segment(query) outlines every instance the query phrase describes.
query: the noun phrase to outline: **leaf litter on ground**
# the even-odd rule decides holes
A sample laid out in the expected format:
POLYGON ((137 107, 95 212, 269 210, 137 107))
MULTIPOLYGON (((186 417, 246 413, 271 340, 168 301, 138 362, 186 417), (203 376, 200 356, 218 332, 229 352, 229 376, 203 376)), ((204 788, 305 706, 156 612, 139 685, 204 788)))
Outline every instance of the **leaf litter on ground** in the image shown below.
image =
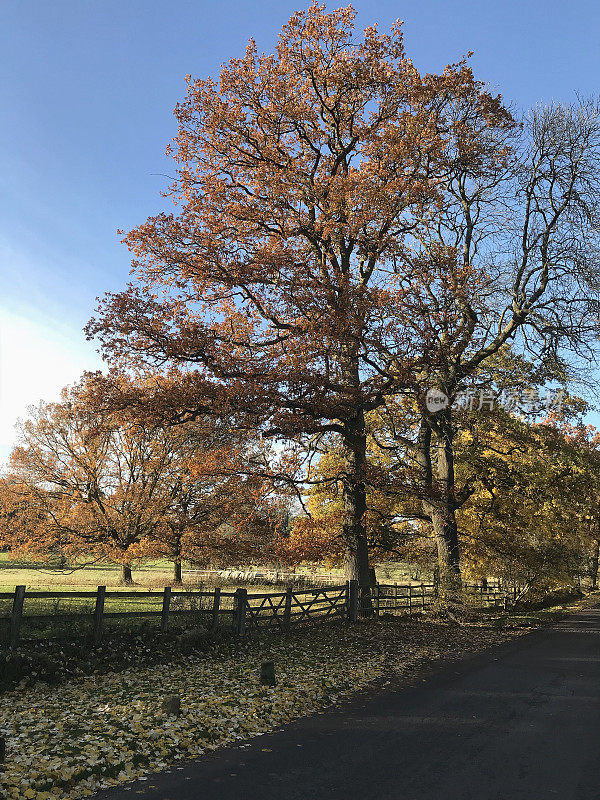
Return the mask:
POLYGON ((165 663, 70 679, 57 686, 40 685, 19 687, 0 697, 0 733, 6 740, 6 759, 0 781, 6 800, 74 800, 92 795, 98 789, 124 783, 173 767, 219 747, 275 730, 291 720, 318 711, 381 678, 405 680, 415 669, 440 659, 453 659, 508 638, 513 633, 482 627, 464 629, 446 620, 391 617, 352 625, 332 623, 286 635, 262 634, 228 647, 187 655, 176 654, 165 663), (265 660, 275 661, 277 684, 274 688, 260 685, 260 663, 265 660), (180 695, 181 715, 171 717, 160 708, 166 695, 180 695))

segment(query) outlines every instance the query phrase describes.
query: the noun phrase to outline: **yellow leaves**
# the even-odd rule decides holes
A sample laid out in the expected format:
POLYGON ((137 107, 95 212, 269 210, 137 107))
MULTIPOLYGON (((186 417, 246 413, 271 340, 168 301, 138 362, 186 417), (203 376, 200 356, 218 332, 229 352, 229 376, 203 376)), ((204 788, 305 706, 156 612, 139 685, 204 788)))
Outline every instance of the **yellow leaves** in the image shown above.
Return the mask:
POLYGON ((1 784, 8 800, 77 800, 102 788, 124 783, 199 756, 218 747, 271 731, 298 716, 314 712, 346 692, 359 687, 381 674, 381 661, 353 651, 347 636, 342 643, 316 633, 287 640, 269 640, 267 647, 276 662, 278 687, 264 688, 258 682, 258 665, 263 654, 250 649, 242 656, 187 657, 173 664, 75 680, 53 687, 39 685, 33 690, 15 690, 0 699, 0 731, 7 741, 7 758, 1 784), (180 694, 183 714, 171 718, 161 711, 161 701, 168 694, 180 694))

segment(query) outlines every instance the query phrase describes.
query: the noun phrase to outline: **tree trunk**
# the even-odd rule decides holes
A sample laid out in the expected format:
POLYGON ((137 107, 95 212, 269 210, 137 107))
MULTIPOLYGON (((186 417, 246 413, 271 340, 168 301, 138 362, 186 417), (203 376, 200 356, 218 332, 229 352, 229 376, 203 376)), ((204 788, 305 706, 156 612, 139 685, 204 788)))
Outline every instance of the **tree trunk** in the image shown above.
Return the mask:
POLYGON ((421 472, 424 492, 423 507, 425 512, 431 519, 438 554, 439 596, 443 603, 460 603, 461 595, 460 553, 456 515, 456 504, 454 480, 454 462, 453 439, 450 411, 446 410, 435 415, 430 424, 424 420, 418 435, 416 453, 421 472), (434 482, 432 460, 432 445, 436 448, 436 479, 434 482), (432 444, 432 428, 435 434, 435 442, 432 444))
POLYGON ((439 574, 439 595, 443 601, 459 602, 462 588, 460 566, 460 557, 457 525, 454 510, 436 507, 432 507, 431 515, 438 556, 439 574))
POLYGON ((343 504, 342 529, 345 548, 344 567, 346 580, 357 580, 363 597, 365 599, 364 610, 370 609, 370 580, 369 559, 366 529, 363 518, 367 508, 365 477, 366 461, 366 435, 364 414, 361 409, 355 416, 345 424, 343 438, 345 454, 345 466, 343 478, 342 496, 343 504))
POLYGON ((592 554, 591 567, 590 574, 592 583, 590 588, 593 590, 597 590, 598 586, 598 582, 600 562, 600 538, 597 538, 595 542, 592 554))
POLYGON ((451 417, 451 412, 449 408, 435 415, 435 431, 437 448, 436 471, 440 497, 433 510, 432 519, 440 569, 440 586, 442 598, 451 601, 460 601, 461 589, 460 554, 456 513, 454 454, 453 440, 454 436, 451 417))
POLYGON ((130 585, 134 583, 133 582, 131 566, 123 563, 122 567, 122 571, 121 582, 126 585, 130 585))
POLYGON ((181 560, 179 556, 177 556, 174 562, 173 579, 173 583, 178 585, 182 585, 182 567, 181 560))

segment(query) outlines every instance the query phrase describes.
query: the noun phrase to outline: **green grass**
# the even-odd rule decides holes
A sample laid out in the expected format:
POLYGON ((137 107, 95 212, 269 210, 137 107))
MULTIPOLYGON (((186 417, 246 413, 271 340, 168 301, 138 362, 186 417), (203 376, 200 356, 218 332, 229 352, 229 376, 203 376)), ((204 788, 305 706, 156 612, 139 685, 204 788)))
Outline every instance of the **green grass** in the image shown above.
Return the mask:
MULTIPOLYGON (((172 565, 166 561, 145 562, 133 570, 134 586, 121 586, 121 571, 118 565, 99 564, 87 565, 75 570, 51 570, 39 565, 11 559, 7 553, 0 553, 0 593, 12 593, 16 585, 26 585, 28 592, 42 591, 71 592, 81 591, 90 593, 89 597, 45 598, 34 598, 26 593, 21 637, 36 639, 52 636, 68 636, 78 632, 89 633, 95 604, 94 594, 98 585, 106 585, 108 593, 105 604, 105 613, 128 612, 132 615, 122 619, 105 618, 106 633, 122 627, 159 626, 163 587, 172 583, 172 565), (86 615, 72 620, 27 621, 28 617, 43 615, 72 615, 86 615), (152 590, 155 596, 111 597, 110 591, 145 592, 152 590), (136 617, 134 612, 145 612, 156 611, 157 617, 136 617)), ((0 642, 6 639, 8 632, 8 619, 12 606, 12 598, 0 599, 0 642)), ((207 605, 206 601, 200 604, 197 600, 173 598, 172 608, 195 608, 199 605, 207 605)))
MULTIPOLYGON (((109 589, 123 588, 121 584, 121 571, 119 566, 103 563, 83 566, 78 569, 54 570, 44 566, 12 558, 9 553, 0 553, 0 592, 9 592, 14 590, 15 585, 25 585, 32 590, 59 591, 95 589, 99 585, 105 585, 109 589)), ((165 560, 143 562, 133 568, 134 585, 127 588, 145 590, 152 588, 162 588, 173 583, 173 564, 165 560)), ((409 581, 415 577, 415 571, 409 564, 388 562, 377 566, 377 576, 380 582, 401 583, 409 581)), ((326 573, 339 578, 341 584, 345 581, 342 569, 313 568, 301 564, 296 570, 297 575, 309 575, 315 572, 326 573)), ((184 568, 184 582, 191 586, 199 584, 192 574, 187 576, 184 568)), ((427 583, 431 580, 431 576, 423 575, 422 580, 427 583)), ((207 588, 212 588, 211 584, 205 581, 207 588)), ((256 586, 255 591, 264 591, 256 586)), ((232 584, 233 588, 238 584, 232 584)))
MULTIPOLYGON (((15 586, 21 584, 33 590, 47 591, 92 590, 99 585, 104 585, 108 588, 123 588, 121 584, 121 570, 118 565, 102 564, 85 565, 77 569, 54 570, 39 564, 35 564, 12 559, 8 553, 0 553, 0 592, 13 591, 15 586)), ((173 577, 172 563, 165 561, 153 561, 141 564, 133 569, 134 586, 128 588, 146 590, 150 588, 161 588, 172 583, 173 577)))
MULTIPOLYGON (((77 624, 87 631, 91 624, 95 603, 94 592, 99 585, 105 585, 108 592, 105 603, 105 613, 127 612, 132 615, 122 619, 106 619, 105 626, 108 630, 127 625, 138 627, 143 625, 158 626, 162 604, 162 589, 173 583, 173 567, 170 561, 163 560, 148 561, 133 567, 133 586, 121 585, 121 568, 117 565, 101 564, 83 564, 77 569, 54 570, 46 566, 12 558, 9 553, 0 553, 0 593, 13 594, 15 585, 25 585, 27 589, 23 613, 22 638, 37 638, 68 635, 77 630, 77 624), (37 598, 30 596, 35 591, 58 592, 89 592, 89 597, 37 598), (43 615, 62 616, 83 614, 86 618, 78 620, 27 621, 28 617, 43 615), (111 591, 144 592, 153 591, 153 596, 111 597, 111 591), (136 612, 155 612, 156 616, 136 616, 136 612)), ((388 563, 377 569, 381 581, 402 583, 414 576, 409 565, 388 563)), ((171 610, 197 610, 201 613, 208 611, 211 605, 211 598, 172 597, 171 610)), ((216 579, 226 594, 243 585, 251 593, 281 593, 283 586, 270 584, 247 584, 216 579)), ((5 640, 8 633, 8 620, 12 606, 12 597, 0 598, 0 641, 5 640)), ((214 581, 200 581, 184 570, 184 589, 214 590, 214 581)), ((327 570, 303 565, 297 569, 298 576, 327 570)), ((222 597, 221 608, 231 610, 233 602, 231 597, 222 597)), ((344 579, 341 570, 329 570, 342 583, 344 579)))

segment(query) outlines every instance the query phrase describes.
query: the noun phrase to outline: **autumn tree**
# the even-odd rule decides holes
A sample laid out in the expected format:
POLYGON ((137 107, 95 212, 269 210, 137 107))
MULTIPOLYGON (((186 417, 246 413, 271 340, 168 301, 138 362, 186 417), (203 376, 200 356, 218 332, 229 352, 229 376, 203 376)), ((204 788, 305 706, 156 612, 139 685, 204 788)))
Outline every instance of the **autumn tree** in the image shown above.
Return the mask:
MULTIPOLYGON (((43 555, 60 552, 66 555, 106 558, 122 565, 124 583, 132 582, 131 562, 144 556, 162 554, 174 559, 176 581, 180 580, 185 537, 193 541, 217 527, 244 501, 247 508, 254 496, 246 479, 234 477, 227 463, 235 457, 236 467, 241 460, 230 433, 214 419, 196 421, 183 426, 169 426, 149 419, 141 420, 130 412, 104 408, 97 403, 97 376, 86 376, 79 384, 64 390, 61 402, 41 405, 21 427, 20 440, 10 459, 12 503, 21 509, 11 534, 14 547, 43 555)), ((125 378, 119 382, 121 391, 133 384, 125 378)))
MULTIPOLYGON (((421 75, 405 54, 399 22, 387 36, 367 27, 361 41, 355 41, 352 7, 328 13, 315 3, 285 24, 274 55, 259 55, 252 40, 243 56, 224 65, 219 81, 188 78, 187 98, 175 108, 179 129, 172 148, 177 177, 169 192, 178 210, 151 218, 128 234, 125 241, 133 253, 136 282, 124 293, 108 297, 88 332, 101 338, 106 356, 116 362, 154 369, 165 366, 182 371, 175 397, 164 396, 166 415, 245 412, 265 437, 276 437, 314 454, 327 437, 339 440, 343 460, 341 522, 346 576, 369 586, 366 510, 366 414, 414 385, 422 356, 406 323, 411 280, 415 244, 434 225, 445 195, 448 172, 460 149, 489 132, 490 145, 472 157, 486 171, 503 170, 507 152, 501 135, 515 124, 498 99, 488 93, 463 60, 438 74, 421 75)), ((306 461, 290 459, 276 473, 284 481, 304 485, 306 461)), ((445 280, 443 264, 437 264, 439 283, 445 280)))
POLYGON ((587 573, 592 589, 598 589, 600 553, 600 493, 598 489, 600 482, 600 433, 594 426, 587 424, 581 419, 575 421, 561 418, 552 420, 550 427, 555 438, 561 441, 561 447, 568 470, 569 480, 561 495, 561 501, 566 507, 566 513, 570 515, 568 529, 576 528, 584 555, 585 567, 583 572, 587 573))
MULTIPOLYGON (((497 576, 519 596, 561 586, 576 585, 587 573, 593 586, 595 577, 598 522, 598 433, 592 428, 576 421, 587 407, 580 399, 565 395, 561 409, 555 406, 542 424, 539 420, 538 404, 524 405, 529 414, 517 405, 510 412, 502 405, 510 399, 511 388, 536 379, 535 368, 518 358, 497 366, 497 380, 502 374, 507 395, 492 407, 455 410, 454 423, 457 428, 453 442, 455 463, 456 509, 464 574, 471 580, 497 576)), ((380 564, 389 556, 408 562, 425 560, 424 564, 430 573, 434 568, 429 547, 435 534, 430 517, 423 511, 420 476, 411 447, 400 450, 398 429, 390 430, 377 412, 368 417, 367 471, 370 485, 367 494, 370 548, 380 564)), ((290 537, 281 542, 283 553, 306 559, 337 560, 339 552, 340 463, 336 449, 329 450, 318 463, 321 480, 310 492, 307 503, 311 516, 298 522, 290 537)), ((395 417, 396 423, 419 425, 418 407, 410 414, 406 404, 395 417)))
POLYGON ((245 559, 257 562, 257 550, 264 556, 268 552, 274 532, 265 522, 269 515, 264 513, 269 506, 268 491, 245 465, 251 452, 250 441, 241 442, 227 422, 216 417, 204 416, 204 418, 168 427, 168 437, 174 458, 162 482, 162 489, 166 501, 161 522, 152 536, 158 552, 174 563, 174 583, 182 583, 182 560, 210 564, 225 561, 236 564, 245 559))
POLYGON ((122 564, 123 582, 131 583, 131 561, 142 555, 144 546, 158 526, 165 503, 161 491, 161 480, 172 455, 163 445, 161 431, 145 429, 131 421, 117 420, 109 414, 99 414, 87 407, 82 397, 84 385, 64 390, 60 403, 43 404, 21 425, 20 441, 11 454, 10 467, 16 486, 21 487, 29 506, 41 516, 41 524, 31 531, 27 545, 30 550, 45 553, 59 550, 66 554, 104 557, 122 564))
POLYGON ((481 455, 487 462, 487 474, 459 514, 464 554, 464 566, 471 576, 496 575, 515 590, 515 598, 533 592, 541 594, 549 588, 576 585, 585 574, 590 551, 589 525, 590 487, 596 477, 584 450, 554 425, 528 422, 524 418, 510 417, 491 421, 481 455))
MULTIPOLYGON (((339 443, 330 443, 330 447, 322 453, 318 462, 309 472, 310 485, 306 493, 304 513, 296 514, 288 534, 278 538, 278 552, 281 559, 289 563, 308 562, 326 562, 338 566, 343 563, 344 550, 342 520, 344 461, 339 443)), ((393 559, 407 561, 414 551, 413 545, 420 534, 418 530, 420 522, 409 510, 409 504, 418 510, 418 502, 413 501, 410 491, 403 492, 390 474, 390 460, 373 439, 373 415, 367 415, 366 508, 364 519, 367 531, 367 545, 372 563, 393 559)))
MULTIPOLYGON (((536 382, 520 389, 536 388, 545 381, 565 381, 583 360, 594 360, 598 329, 598 208, 600 165, 600 108, 595 101, 580 100, 570 107, 555 105, 536 108, 519 126, 493 130, 462 101, 455 106, 457 132, 454 155, 440 184, 440 206, 431 223, 417 232, 414 249, 397 270, 399 285, 406 289, 403 303, 406 331, 420 353, 414 375, 411 411, 418 406, 418 425, 397 427, 401 448, 410 453, 420 475, 416 495, 421 498, 424 513, 431 519, 436 537, 443 582, 451 592, 460 586, 460 554, 457 512, 466 498, 455 482, 455 439, 459 429, 455 400, 461 391, 482 387, 488 399, 498 395, 506 373, 499 362, 521 357, 536 365, 536 382), (425 399, 432 388, 448 399, 443 407, 428 407, 425 399)), ((381 410, 395 414, 396 405, 381 410)))
POLYGON ((35 536, 35 531, 40 530, 47 522, 47 515, 37 506, 33 503, 27 488, 12 475, 7 474, 0 478, 0 549, 7 551, 16 550, 27 553, 27 546, 35 536))
POLYGON ((8 541, 9 537, 8 533, 17 514, 17 510, 15 507, 10 484, 6 477, 0 477, 0 549, 4 549, 10 545, 8 541))

